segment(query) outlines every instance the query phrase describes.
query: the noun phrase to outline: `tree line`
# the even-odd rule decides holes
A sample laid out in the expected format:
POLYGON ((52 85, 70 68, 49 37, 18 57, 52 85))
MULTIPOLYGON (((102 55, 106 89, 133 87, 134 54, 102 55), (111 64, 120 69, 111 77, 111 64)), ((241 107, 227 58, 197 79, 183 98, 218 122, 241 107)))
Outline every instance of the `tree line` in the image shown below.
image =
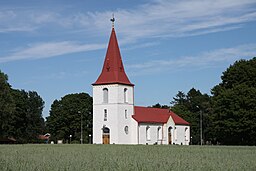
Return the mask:
MULTIPOLYGON (((179 91, 175 97, 174 96, 169 105, 156 104, 151 107, 165 108, 169 108, 190 123, 191 129, 191 140, 192 144, 200 144, 200 114, 202 117, 202 124, 203 144, 210 144, 237 145, 256 145, 256 57, 249 60, 241 60, 237 61, 223 72, 220 83, 212 88, 211 95, 206 94, 202 94, 200 90, 193 88, 186 93, 179 91)), ((44 106, 44 102, 37 92, 13 89, 8 82, 8 76, 0 71, 0 137, 14 137, 21 143, 38 142, 38 135, 48 132, 51 134, 51 140, 57 141, 61 139, 67 142, 71 141, 79 143, 81 141, 85 143, 91 142, 92 130, 92 97, 86 93, 69 94, 64 96, 60 100, 56 100, 52 103, 49 115, 44 122, 42 115, 42 111, 44 106)))
POLYGON ((43 134, 45 129, 44 120, 42 116, 42 112, 44 105, 43 99, 39 96, 37 92, 33 91, 28 91, 15 89, 11 88, 11 86, 8 82, 8 76, 0 71, 0 138, 15 138, 18 143, 38 142, 38 135, 43 134))
POLYGON ((212 88, 211 93, 213 95, 204 94, 194 88, 191 89, 186 93, 179 91, 172 101, 170 106, 158 104, 152 106, 154 107, 165 108, 169 108, 190 123, 191 129, 191 138, 192 144, 200 144, 200 112, 202 117, 202 125, 203 143, 206 144, 240 145, 256 145, 256 56, 250 60, 241 60, 237 61, 223 72, 221 77, 222 82, 212 88))
POLYGON ((45 142, 39 139, 39 135, 43 135, 47 133, 51 134, 50 140, 58 141, 56 140, 69 140, 71 134, 73 142, 80 142, 82 134, 84 144, 90 141, 89 137, 92 133, 92 97, 86 93, 69 94, 64 96, 59 100, 55 100, 51 106, 50 115, 44 120, 42 113, 44 106, 44 101, 36 91, 29 91, 14 89, 11 86, 8 82, 8 76, 0 70, 0 141, 9 138, 15 139, 17 143, 34 143, 45 142))

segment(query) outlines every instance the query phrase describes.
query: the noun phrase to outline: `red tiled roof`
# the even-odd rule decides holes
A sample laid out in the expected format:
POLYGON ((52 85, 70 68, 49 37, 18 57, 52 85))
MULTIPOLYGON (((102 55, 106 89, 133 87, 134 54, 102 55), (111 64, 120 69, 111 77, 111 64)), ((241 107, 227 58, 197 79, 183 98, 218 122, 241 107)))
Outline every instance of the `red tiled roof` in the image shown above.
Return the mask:
POLYGON ((17 140, 15 138, 11 137, 0 137, 0 142, 16 142, 17 140))
POLYGON ((134 86, 129 80, 125 72, 118 44, 114 28, 112 28, 112 30, 111 34, 107 51, 104 63, 101 74, 93 85, 112 84, 116 83, 134 86))
POLYGON ((38 139, 43 140, 48 140, 49 138, 49 136, 41 135, 40 136, 39 134, 38 139))
POLYGON ((135 106, 134 109, 135 114, 132 116, 137 122, 142 123, 167 123, 168 120, 170 116, 171 116, 173 120, 176 125, 189 125, 189 123, 183 119, 173 112, 168 109, 164 109, 147 107, 143 107, 135 106))
POLYGON ((169 111, 169 112, 176 125, 189 125, 190 123, 186 121, 176 114, 170 110, 169 111))
POLYGON ((170 116, 168 111, 170 110, 156 108, 144 107, 135 106, 134 109, 135 109, 133 117, 137 122, 143 122, 160 123, 166 123, 168 120, 170 116))

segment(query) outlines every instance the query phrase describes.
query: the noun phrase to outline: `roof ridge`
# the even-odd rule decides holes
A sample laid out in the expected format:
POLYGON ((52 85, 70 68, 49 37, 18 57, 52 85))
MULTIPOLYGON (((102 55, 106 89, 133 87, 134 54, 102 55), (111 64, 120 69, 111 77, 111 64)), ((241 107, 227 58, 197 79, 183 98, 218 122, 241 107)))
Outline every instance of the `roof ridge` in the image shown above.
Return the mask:
POLYGON ((135 113, 134 114, 132 117, 138 122, 143 122, 148 123, 146 122, 159 123, 167 123, 169 118, 170 117, 171 117, 176 125, 189 125, 189 123, 169 109, 156 108, 152 107, 134 106, 135 113))

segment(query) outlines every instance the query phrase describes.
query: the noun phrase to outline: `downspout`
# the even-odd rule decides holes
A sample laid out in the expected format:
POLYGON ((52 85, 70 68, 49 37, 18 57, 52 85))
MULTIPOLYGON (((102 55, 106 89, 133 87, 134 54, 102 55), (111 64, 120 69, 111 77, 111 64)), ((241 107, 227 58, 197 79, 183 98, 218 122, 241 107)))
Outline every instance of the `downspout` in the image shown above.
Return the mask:
MULTIPOLYGON (((137 144, 139 144, 139 122, 135 121, 137 122, 137 142, 138 140, 137 144)), ((135 108, 134 103, 135 105, 134 91, 134 87, 136 86, 133 86, 133 114, 135 114, 135 108)))
POLYGON ((163 139, 164 135, 163 137, 164 133, 164 132, 163 128, 164 124, 162 126, 162 135, 161 142, 161 146, 163 143, 163 139))
POLYGON ((137 133, 138 145, 139 143, 139 122, 136 123, 138 123, 137 128, 137 133))

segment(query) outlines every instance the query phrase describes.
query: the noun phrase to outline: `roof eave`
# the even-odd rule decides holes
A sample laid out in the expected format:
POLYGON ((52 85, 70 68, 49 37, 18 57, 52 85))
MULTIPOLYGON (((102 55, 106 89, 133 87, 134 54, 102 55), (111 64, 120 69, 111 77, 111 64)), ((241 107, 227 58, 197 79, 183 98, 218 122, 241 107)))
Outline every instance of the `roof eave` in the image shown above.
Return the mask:
POLYGON ((114 84, 119 84, 123 85, 136 86, 134 84, 130 83, 114 82, 108 82, 98 83, 96 82, 92 84, 93 86, 96 85, 101 85, 114 84))
POLYGON ((161 122, 147 121, 136 121, 139 123, 146 123, 151 124, 149 123, 158 124, 163 124, 167 122, 161 122))
POLYGON ((175 125, 186 126, 190 125, 190 123, 175 123, 175 125))

